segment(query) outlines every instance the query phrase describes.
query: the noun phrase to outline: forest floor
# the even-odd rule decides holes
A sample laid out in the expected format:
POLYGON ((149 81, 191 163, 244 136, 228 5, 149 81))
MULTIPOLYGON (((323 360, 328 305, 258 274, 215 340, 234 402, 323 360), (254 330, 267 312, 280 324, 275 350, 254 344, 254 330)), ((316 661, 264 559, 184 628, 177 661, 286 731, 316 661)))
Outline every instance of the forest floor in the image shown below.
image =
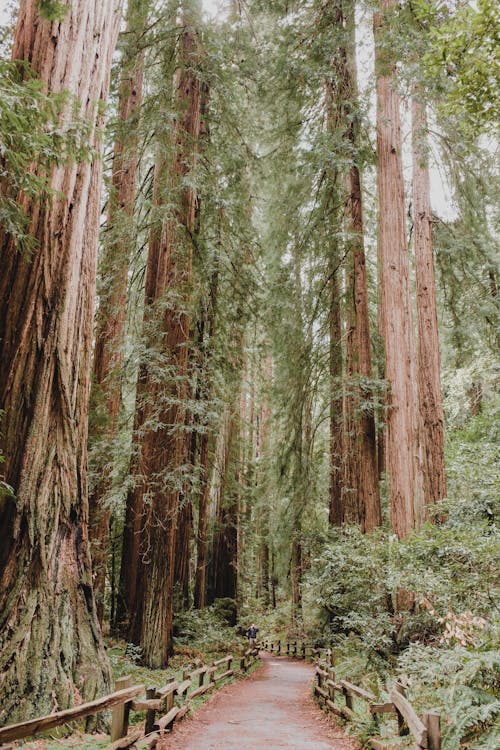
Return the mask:
POLYGON ((261 653, 262 664, 248 679, 226 686, 215 694, 214 698, 202 706, 194 715, 175 726, 173 733, 159 743, 158 750, 235 750, 328 750, 353 750, 356 746, 353 740, 345 736, 319 708, 312 698, 311 688, 314 671, 309 664, 261 653))

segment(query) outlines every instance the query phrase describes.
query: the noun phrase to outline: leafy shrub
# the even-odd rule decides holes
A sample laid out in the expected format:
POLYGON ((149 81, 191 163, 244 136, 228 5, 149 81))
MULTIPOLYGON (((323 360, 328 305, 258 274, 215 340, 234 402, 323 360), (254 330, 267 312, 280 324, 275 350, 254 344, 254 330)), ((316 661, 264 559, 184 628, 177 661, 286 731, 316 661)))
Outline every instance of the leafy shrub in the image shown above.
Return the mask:
MULTIPOLYGON (((488 413, 470 420, 465 429, 454 433, 448 446, 450 499, 436 506, 436 524, 428 523, 406 540, 399 540, 383 529, 365 537, 356 527, 332 531, 310 570, 306 587, 309 602, 316 605, 323 619, 321 631, 327 641, 337 644, 337 671, 380 693, 387 681, 404 678, 412 702, 419 711, 437 709, 443 716, 443 748, 478 748, 491 750, 499 746, 498 725, 500 674, 500 658, 498 650, 498 560, 500 556, 500 542, 495 520, 498 515, 494 471, 499 428, 493 407, 488 413)), ((359 729, 362 733, 370 729, 360 723, 359 729)))
POLYGON ((238 643, 236 628, 228 626, 227 619, 229 610, 227 600, 220 600, 226 604, 219 605, 215 604, 203 610, 191 610, 180 613, 174 619, 174 639, 176 646, 187 646, 195 644, 198 650, 205 652, 218 652, 230 650, 238 643))

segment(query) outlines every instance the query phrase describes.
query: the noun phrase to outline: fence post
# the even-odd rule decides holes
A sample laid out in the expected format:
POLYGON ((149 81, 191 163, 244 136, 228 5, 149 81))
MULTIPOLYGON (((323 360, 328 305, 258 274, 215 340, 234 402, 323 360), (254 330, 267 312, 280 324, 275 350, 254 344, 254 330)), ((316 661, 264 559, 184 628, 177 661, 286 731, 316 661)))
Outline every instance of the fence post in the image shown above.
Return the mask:
MULTIPOLYGON (((128 702, 115 706, 112 710, 111 735, 111 741, 113 742, 127 735, 128 729, 128 718, 130 703, 128 702)), ((130 676, 126 676, 117 679, 115 683, 115 692, 132 686, 132 681, 130 676)))
POLYGON ((306 655, 306 646, 304 642, 303 641, 301 647, 301 651, 302 659, 304 659, 305 661, 306 655))
POLYGON ((331 684, 332 680, 330 678, 330 681, 328 685, 327 685, 329 693, 329 698, 332 704, 335 700, 335 688, 333 684, 331 684))
MULTIPOLYGON (((167 694, 165 705, 165 709, 167 713, 173 708, 174 704, 175 696, 174 691, 172 691, 167 694)), ((175 678, 170 678, 168 682, 170 684, 175 681, 175 678)))
MULTIPOLYGON (((409 736, 410 732, 402 715, 396 707, 396 711, 397 717, 398 722, 399 736, 409 736)), ((402 684, 397 681, 395 685, 395 690, 399 693, 404 697, 406 697, 406 692, 402 684)))
POLYGON ((233 661, 232 656, 228 659, 227 664, 227 668, 228 672, 230 669, 231 671, 232 659, 233 661))
POLYGON ((353 709, 353 701, 352 697, 345 687, 344 689, 343 687, 342 691, 345 698, 346 707, 350 710, 352 711, 353 709))
POLYGON ((281 655, 281 640, 278 640, 277 647, 277 651, 278 655, 281 655))
MULTIPOLYGON (((156 713, 154 709, 150 709, 146 711, 145 730, 145 735, 149 734, 153 731, 153 727, 155 722, 155 713, 156 713)), ((156 694, 156 687, 146 689, 146 699, 154 699, 156 694)))
POLYGON ((423 723, 427 730, 428 742, 428 750, 441 750, 441 734, 440 715, 435 712, 428 712, 423 715, 422 719, 423 723))

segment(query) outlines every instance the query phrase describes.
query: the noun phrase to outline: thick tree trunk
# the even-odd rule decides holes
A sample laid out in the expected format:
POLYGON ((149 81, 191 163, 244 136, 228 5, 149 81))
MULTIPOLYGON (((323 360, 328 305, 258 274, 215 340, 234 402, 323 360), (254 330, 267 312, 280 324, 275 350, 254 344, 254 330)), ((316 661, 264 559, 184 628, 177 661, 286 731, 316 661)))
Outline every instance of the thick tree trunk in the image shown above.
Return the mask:
POLYGON ((91 408, 96 424, 95 431, 89 435, 89 444, 98 443, 98 456, 93 468, 98 477, 89 499, 90 534, 95 593, 99 620, 103 620, 105 582, 108 552, 110 511, 105 502, 110 487, 109 450, 116 433, 121 397, 121 382, 125 329, 129 260, 135 244, 135 233, 133 220, 138 152, 138 132, 144 73, 144 50, 138 50, 136 40, 145 26, 147 15, 148 0, 131 0, 127 10, 127 44, 123 52, 121 80, 118 109, 119 129, 115 143, 108 217, 103 254, 100 263, 101 287, 98 291, 99 303, 96 325, 91 408))
POLYGON ((335 268, 332 268, 330 282, 330 426, 330 486, 329 523, 333 526, 341 526, 343 521, 342 475, 343 471, 343 414, 342 391, 343 360, 342 349, 341 308, 339 284, 335 268))
POLYGON ((200 83, 194 67, 197 61, 198 49, 197 35, 188 21, 192 19, 190 13, 186 17, 181 43, 181 67, 177 79, 177 106, 179 115, 174 136, 174 164, 165 170, 165 165, 158 168, 164 177, 159 181, 168 187, 170 199, 178 200, 176 215, 166 221, 161 231, 153 231, 150 243, 146 287, 146 303, 161 322, 160 357, 169 365, 165 383, 154 371, 148 376, 147 391, 149 403, 156 405, 157 412, 143 430, 141 461, 148 499, 147 513, 143 514, 141 537, 140 577, 141 585, 136 592, 135 632, 139 632, 144 661, 149 666, 157 668, 166 666, 172 645, 174 561, 177 517, 183 464, 185 459, 185 402, 187 390, 188 349, 190 324, 188 310, 192 268, 192 237, 195 221, 195 191, 186 178, 194 173, 200 125, 200 83))
MULTIPOLYGON (((209 426, 206 419, 200 439, 200 488, 198 506, 198 527, 196 573, 194 603, 196 608, 204 609, 206 601, 207 574, 208 532, 209 506, 209 445, 210 437, 209 426)), ((204 399, 208 403, 212 395, 212 375, 211 360, 213 352, 212 348, 216 325, 217 303, 219 280, 219 260, 216 256, 214 269, 212 275, 209 294, 208 325, 204 326, 208 329, 208 348, 205 342, 200 377, 202 383, 204 399)))
POLYGON ((224 429, 224 443, 223 464, 221 468, 221 481, 216 520, 216 528, 214 538, 214 573, 213 592, 214 598, 229 598, 236 599, 237 593, 237 540, 238 508, 237 499, 232 491, 230 474, 232 466, 233 440, 238 421, 237 412, 234 408, 226 414, 224 429))
POLYGON ((345 448, 346 480, 345 485, 353 495, 351 503, 345 503, 343 520, 358 522, 363 531, 369 532, 381 524, 381 512, 378 477, 376 436, 374 407, 367 408, 366 401, 372 401, 372 393, 365 383, 372 378, 371 352, 366 267, 364 247, 361 178, 357 161, 358 145, 358 123, 353 111, 358 96, 355 51, 354 22, 354 3, 348 2, 344 13, 347 36, 345 54, 339 54, 339 73, 342 81, 345 137, 352 148, 354 155, 347 182, 349 192, 346 207, 347 227, 350 237, 348 245, 349 252, 346 311, 347 315, 346 360, 347 393, 346 398, 346 444, 345 448), (354 510, 349 518, 348 505, 354 510))
MULTIPOLYGON (((347 486, 353 489, 357 496, 355 504, 358 512, 358 518, 351 519, 361 524, 362 531, 369 532, 381 525, 381 511, 378 478, 377 451, 374 408, 367 408, 364 402, 372 399, 371 391, 362 383, 372 377, 366 268, 363 240, 362 200, 359 169, 354 165, 351 169, 349 177, 351 191, 348 204, 349 229, 353 236, 349 269, 348 294, 352 295, 347 306, 346 372, 348 379, 350 407, 346 409, 347 417, 346 431, 351 437, 350 451, 346 446, 346 462, 353 461, 347 486)), ((348 520, 344 514, 344 521, 348 520)))
POLYGON ((302 565, 302 547, 300 535, 300 530, 296 530, 292 541, 290 574, 291 580, 291 616, 293 628, 297 629, 301 620, 302 610, 302 596, 301 587, 302 565))
POLYGON ((444 424, 440 372, 440 352, 432 239, 432 218, 430 202, 430 186, 426 145, 426 122, 425 105, 419 100, 417 91, 412 102, 413 187, 414 235, 418 329, 418 380, 421 412, 423 424, 424 466, 424 487, 426 504, 432 504, 446 497, 446 482, 444 452, 444 424))
MULTIPOLYGON (((387 469, 390 487, 392 529, 400 538, 405 537, 417 523, 421 501, 419 497, 420 477, 418 434, 418 407, 415 383, 415 349, 409 276, 409 263, 406 232, 399 97, 396 91, 394 65, 386 51, 383 57, 381 44, 382 22, 380 16, 375 17, 377 80, 377 141, 378 163, 379 229, 381 275, 383 290, 383 310, 386 374, 390 389, 387 423, 387 469)), ((392 0, 382 0, 380 9, 384 12, 392 7, 392 0)))
MULTIPOLYGON (((143 499, 144 489, 143 478, 140 473, 141 437, 140 431, 144 423, 147 409, 145 404, 146 386, 146 368, 142 365, 139 371, 136 392, 136 402, 132 440, 131 475, 134 479, 134 486, 129 489, 126 500, 125 517, 122 542, 122 550, 116 612, 113 624, 113 630, 116 634, 124 637, 128 634, 132 641, 136 642, 138 636, 132 634, 131 629, 136 602, 136 593, 139 573, 140 545, 140 533, 142 526, 144 510, 144 503, 143 499)), ((140 616, 134 618, 140 622, 140 616)))
POLYGON ((119 18, 114 0, 72 0, 62 20, 50 23, 41 17, 36 0, 23 0, 15 33, 13 58, 29 61, 49 92, 70 91, 81 104, 81 110, 91 127, 91 141, 96 149, 92 159, 53 168, 49 181, 54 194, 42 204, 18 197, 31 219, 30 231, 38 243, 30 259, 18 251, 10 237, 0 230, 0 407, 3 411, 0 452, 6 458, 1 470, 5 481, 13 487, 16 498, 0 497, 0 671, 2 675, 2 722, 20 720, 72 705, 81 696, 89 700, 109 686, 109 671, 96 614, 88 541, 87 455, 86 450, 91 346, 102 169, 96 126, 100 120, 99 101, 106 101, 112 52, 115 44, 119 18))
MULTIPOLYGON (((269 533, 270 510, 267 495, 265 492, 258 509, 260 533, 259 546, 259 567, 258 572, 259 592, 258 596, 262 597, 264 607, 269 607, 270 583, 270 564, 269 533)), ((269 442, 271 412, 265 391, 272 386, 272 358, 268 354, 263 362, 263 385, 261 397, 260 419, 258 445, 258 456, 257 487, 261 486, 265 479, 263 468, 268 450, 269 442)))
POLYGON ((194 605, 198 609, 204 609, 206 602, 207 576, 208 534, 208 522, 209 516, 208 512, 209 490, 209 435, 206 431, 200 438, 200 488, 198 512, 197 553, 194 605))

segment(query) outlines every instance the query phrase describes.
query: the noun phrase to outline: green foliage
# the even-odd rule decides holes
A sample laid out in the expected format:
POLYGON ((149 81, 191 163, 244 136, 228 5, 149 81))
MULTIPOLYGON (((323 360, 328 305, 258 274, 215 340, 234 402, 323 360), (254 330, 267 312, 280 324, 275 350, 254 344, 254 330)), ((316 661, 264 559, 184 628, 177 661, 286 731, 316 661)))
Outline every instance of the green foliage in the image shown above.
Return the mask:
POLYGON ((497 130, 500 107, 500 61, 498 53, 500 46, 500 27, 497 4, 492 0, 478 0, 478 3, 458 2, 455 12, 442 23, 430 26, 430 47, 423 60, 429 78, 441 80, 441 93, 445 95, 440 106, 447 112, 457 115, 476 135, 480 132, 497 130))
POLYGON ((30 213, 25 210, 25 201, 19 201, 20 194, 29 200, 43 201, 52 195, 50 184, 50 171, 52 167, 64 164, 74 159, 81 160, 88 157, 89 153, 86 143, 86 127, 76 112, 70 117, 72 106, 71 98, 64 92, 56 94, 46 92, 42 83, 34 74, 27 63, 0 61, 0 185, 0 222, 22 250, 28 252, 33 251, 34 241, 29 234, 30 213), (65 113, 64 125, 61 119, 65 113))
POLYGON ((62 21, 68 12, 71 4, 65 0, 38 0, 38 4, 42 17, 47 21, 62 21))
POLYGON ((179 647, 191 646, 204 652, 212 652, 229 651, 233 648, 239 646, 238 634, 236 628, 228 626, 227 622, 229 611, 234 608, 229 604, 232 600, 224 599, 203 610, 191 610, 177 614, 174 621, 174 642, 179 647))
POLYGON ((497 747, 500 736, 497 721, 500 711, 500 652, 494 648, 495 633, 485 633, 473 647, 466 648, 456 645, 450 648, 442 648, 417 644, 412 646, 398 658, 398 670, 400 677, 410 675, 409 692, 417 710, 431 706, 445 717, 443 724, 443 748, 459 747, 492 749, 497 747))
MULTIPOLYGON (((449 494, 452 499, 440 503, 434 510, 438 523, 429 523, 408 539, 399 541, 382 530, 364 537, 356 527, 331 532, 307 577, 307 597, 311 606, 318 605, 323 618, 321 628, 325 641, 335 643, 338 650, 336 665, 339 675, 348 675, 378 693, 398 675, 407 684, 410 698, 418 711, 436 709, 443 715, 443 748, 494 748, 498 742, 500 656, 498 650, 498 560, 500 556, 500 540, 496 523, 499 512, 497 479, 494 474, 498 453, 498 425, 497 410, 493 399, 483 414, 469 420, 464 429, 452 432, 448 437, 449 494)), ((368 730, 362 720, 357 728, 362 733, 368 730)))

